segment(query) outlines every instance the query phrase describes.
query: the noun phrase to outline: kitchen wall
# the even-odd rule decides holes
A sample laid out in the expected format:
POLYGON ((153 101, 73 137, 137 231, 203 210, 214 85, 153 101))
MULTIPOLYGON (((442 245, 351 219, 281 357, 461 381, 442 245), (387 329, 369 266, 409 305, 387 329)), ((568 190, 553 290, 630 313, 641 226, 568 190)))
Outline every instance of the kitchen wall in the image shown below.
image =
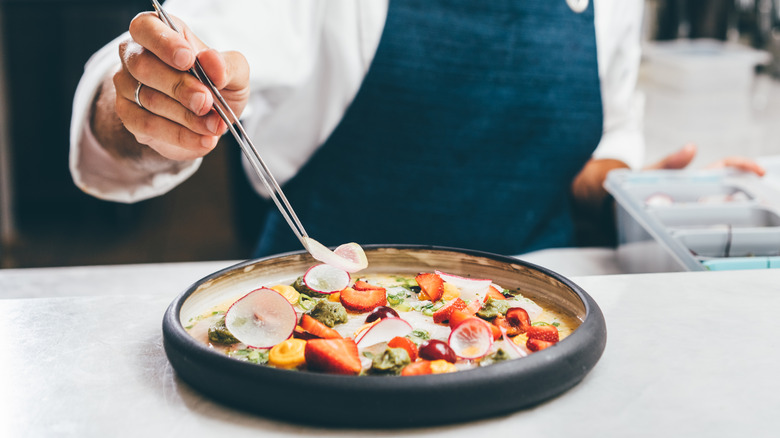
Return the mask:
POLYGON ((5 187, 0 212, 2 239, 0 243, 0 267, 21 267, 230 259, 246 257, 249 244, 238 238, 235 216, 235 186, 243 192, 243 178, 233 178, 231 169, 239 154, 236 145, 227 145, 204 161, 202 172, 163 198, 129 205, 101 201, 80 192, 72 182, 68 169, 69 127, 72 98, 84 64, 92 53, 125 30, 132 17, 141 11, 152 9, 148 0, 0 0, 0 37, 6 87, 0 106, 5 110, 7 121, 0 120, 0 141, 5 137, 7 157, 3 157, 5 187))

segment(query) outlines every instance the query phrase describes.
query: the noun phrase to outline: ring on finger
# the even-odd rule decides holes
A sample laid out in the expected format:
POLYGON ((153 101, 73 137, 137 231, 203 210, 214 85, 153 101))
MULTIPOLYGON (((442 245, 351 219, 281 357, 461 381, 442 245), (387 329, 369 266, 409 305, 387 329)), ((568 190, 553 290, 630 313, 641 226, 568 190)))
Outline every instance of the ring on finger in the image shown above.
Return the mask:
POLYGON ((139 81, 137 86, 135 90, 134 99, 135 97, 135 102, 140 108, 145 110, 146 109, 143 105, 140 100, 140 92, 143 85, 140 81, 139 81))

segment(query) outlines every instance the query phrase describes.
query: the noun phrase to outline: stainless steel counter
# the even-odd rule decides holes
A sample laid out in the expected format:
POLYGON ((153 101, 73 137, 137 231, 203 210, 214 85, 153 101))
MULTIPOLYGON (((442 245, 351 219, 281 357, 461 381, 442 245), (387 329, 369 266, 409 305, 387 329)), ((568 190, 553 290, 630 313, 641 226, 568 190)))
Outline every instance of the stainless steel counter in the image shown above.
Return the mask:
MULTIPOLYGON (((580 384, 559 397, 534 408, 501 417, 445 427, 371 432, 375 436, 542 436, 546 437, 739 436, 774 436, 780 427, 780 379, 777 372, 780 359, 780 270, 572 277, 597 301, 605 314, 608 330, 607 348, 600 362, 580 384)), ((10 270, 0 271, 0 330, 3 334, 0 378, 0 436, 16 437, 195 436, 366 436, 368 431, 319 429, 278 422, 223 407, 198 394, 176 377, 161 346, 161 318, 168 304, 193 281, 232 262, 10 270)), ((313 409, 317 401, 304 400, 289 409, 313 409)))

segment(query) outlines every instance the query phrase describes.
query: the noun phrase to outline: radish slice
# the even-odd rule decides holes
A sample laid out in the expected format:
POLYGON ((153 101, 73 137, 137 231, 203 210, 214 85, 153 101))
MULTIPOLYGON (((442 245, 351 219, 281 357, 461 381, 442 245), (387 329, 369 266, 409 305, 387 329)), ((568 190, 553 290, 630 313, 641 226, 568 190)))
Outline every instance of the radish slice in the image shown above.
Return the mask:
POLYGON ((312 267, 304 274, 303 279, 305 285, 314 291, 324 294, 329 294, 338 292, 349 286, 350 281, 350 277, 349 273, 343 270, 327 264, 320 264, 312 267))
POLYGON ((292 335, 297 322, 297 315, 293 307, 286 298, 274 290, 267 288, 262 288, 253 291, 233 303, 226 313, 225 318, 225 326, 235 338, 250 347, 259 348, 269 348, 287 339, 292 335))
POLYGON ((439 271, 434 271, 440 276, 444 282, 450 283, 458 288, 460 292, 460 298, 464 300, 473 300, 485 297, 487 294, 492 281, 488 279, 475 279, 457 276, 439 271))
POLYGON ((448 340, 448 344, 459 357, 466 359, 477 359, 486 355, 491 349, 493 342, 492 330, 487 322, 479 318, 473 317, 465 320, 452 330, 448 340))
POLYGON ((525 346, 521 346, 515 343, 507 334, 507 330, 503 327, 498 327, 502 333, 504 342, 510 345, 510 346, 519 357, 525 357, 530 353, 525 346))
POLYGON ((414 331, 409 323, 400 318, 389 317, 380 320, 374 325, 362 333, 356 341, 359 348, 363 348, 383 342, 388 342, 396 336, 403 337, 414 331))
POLYGON ((367 258, 361 246, 354 242, 341 245, 333 251, 323 245, 319 242, 309 237, 305 237, 304 240, 306 248, 313 258, 324 263, 346 271, 350 273, 354 273, 366 268, 368 264, 367 258))

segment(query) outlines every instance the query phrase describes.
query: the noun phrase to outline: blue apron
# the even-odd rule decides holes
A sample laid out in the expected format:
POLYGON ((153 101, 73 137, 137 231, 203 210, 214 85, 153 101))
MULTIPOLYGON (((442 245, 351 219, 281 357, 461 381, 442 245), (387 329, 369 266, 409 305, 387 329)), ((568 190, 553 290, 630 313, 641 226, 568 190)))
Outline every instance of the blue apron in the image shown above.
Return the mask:
MULTIPOLYGON (((583 13, 574 13, 564 0, 391 0, 385 28, 372 64, 355 99, 328 140, 284 189, 310 236, 329 246, 354 241, 363 244, 432 244, 509 254, 573 245, 573 224, 570 208, 570 184, 600 140, 603 126, 592 2, 583 13)), ((284 221, 275 209, 269 213, 255 255, 259 256, 302 248, 284 221)))

